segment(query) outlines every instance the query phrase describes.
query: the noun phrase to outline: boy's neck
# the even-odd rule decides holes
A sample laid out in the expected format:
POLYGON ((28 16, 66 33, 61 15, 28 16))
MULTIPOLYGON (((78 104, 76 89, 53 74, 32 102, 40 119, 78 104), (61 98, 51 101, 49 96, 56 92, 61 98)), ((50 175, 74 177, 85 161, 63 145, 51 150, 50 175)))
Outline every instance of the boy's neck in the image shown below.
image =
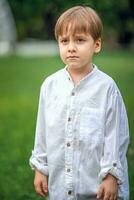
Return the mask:
POLYGON ((69 73, 73 81, 74 85, 74 86, 88 74, 94 69, 92 68, 94 68, 92 63, 89 65, 91 66, 76 69, 72 68, 68 66, 67 65, 67 70, 69 73))

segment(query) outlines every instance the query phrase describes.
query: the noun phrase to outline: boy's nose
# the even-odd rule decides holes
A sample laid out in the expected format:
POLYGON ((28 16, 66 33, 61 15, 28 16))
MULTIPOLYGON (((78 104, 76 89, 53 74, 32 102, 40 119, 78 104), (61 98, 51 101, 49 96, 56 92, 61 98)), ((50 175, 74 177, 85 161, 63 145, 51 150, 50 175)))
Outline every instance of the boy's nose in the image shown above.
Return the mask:
POLYGON ((70 42, 68 46, 68 52, 72 52, 76 51, 76 48, 74 42, 70 42))

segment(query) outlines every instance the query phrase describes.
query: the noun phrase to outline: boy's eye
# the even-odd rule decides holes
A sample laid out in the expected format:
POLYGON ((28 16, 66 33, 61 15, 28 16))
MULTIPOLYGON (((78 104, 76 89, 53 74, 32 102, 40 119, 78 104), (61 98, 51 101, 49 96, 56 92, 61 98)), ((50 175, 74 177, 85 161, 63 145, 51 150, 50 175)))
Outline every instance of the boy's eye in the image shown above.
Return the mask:
POLYGON ((61 43, 65 44, 66 43, 69 41, 66 39, 61 39, 61 43))
POLYGON ((78 37, 77 42, 81 43, 85 41, 85 39, 83 38, 79 38, 78 37))

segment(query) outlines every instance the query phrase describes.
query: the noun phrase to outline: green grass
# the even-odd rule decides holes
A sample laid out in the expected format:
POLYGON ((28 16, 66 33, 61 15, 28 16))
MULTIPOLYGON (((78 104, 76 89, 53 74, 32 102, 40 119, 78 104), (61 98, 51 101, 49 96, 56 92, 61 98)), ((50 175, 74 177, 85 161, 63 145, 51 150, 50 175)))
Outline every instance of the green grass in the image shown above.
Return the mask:
MULTIPOLYGON (((37 200, 41 199, 34 191, 33 182, 34 174, 29 167, 28 162, 34 142, 34 136, 39 92, 40 86, 46 76, 65 66, 58 57, 31 58, 13 57, 0 57, 0 62, 0 132, 0 199, 5 200, 37 200)), ((134 98, 134 65, 133 67, 134 60, 133 53, 127 52, 105 52, 95 57, 95 63, 104 71, 114 78, 120 89, 125 102, 128 114, 130 127, 130 133, 131 139, 128 154, 129 172, 131 200, 133 200, 134 192, 134 172, 133 168, 134 162, 134 136, 131 131, 134 130, 134 126, 133 122, 134 116, 133 106, 134 98)))

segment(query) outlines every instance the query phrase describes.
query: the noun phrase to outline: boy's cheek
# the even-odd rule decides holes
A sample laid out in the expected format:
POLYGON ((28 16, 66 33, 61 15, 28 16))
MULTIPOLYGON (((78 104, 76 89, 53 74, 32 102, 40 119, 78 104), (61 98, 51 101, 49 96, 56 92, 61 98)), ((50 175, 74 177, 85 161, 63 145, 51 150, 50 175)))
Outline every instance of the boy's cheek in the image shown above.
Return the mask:
POLYGON ((66 56, 62 53, 60 53, 61 60, 66 64, 66 56))

